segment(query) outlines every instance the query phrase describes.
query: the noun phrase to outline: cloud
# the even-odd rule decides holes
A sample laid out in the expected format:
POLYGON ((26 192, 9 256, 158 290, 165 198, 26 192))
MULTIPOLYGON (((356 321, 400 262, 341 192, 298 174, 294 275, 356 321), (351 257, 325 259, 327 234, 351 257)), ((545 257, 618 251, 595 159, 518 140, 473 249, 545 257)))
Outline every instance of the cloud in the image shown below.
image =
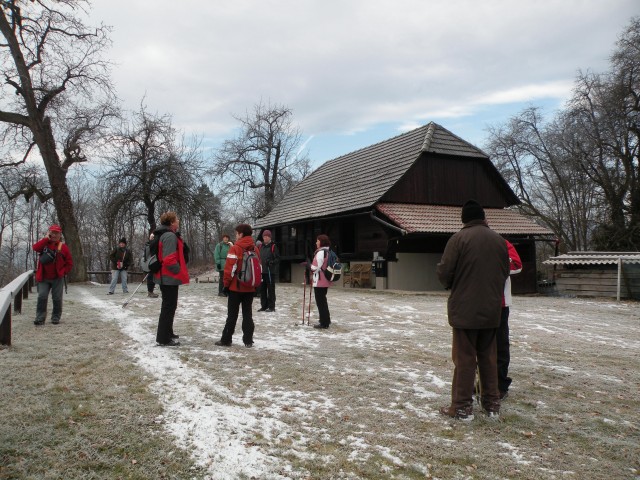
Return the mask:
POLYGON ((203 2, 198 0, 126 2, 122 0, 95 0, 93 18, 114 26, 112 57, 117 64, 114 72, 118 93, 127 107, 136 108, 145 92, 151 109, 172 114, 177 127, 213 138, 226 136, 237 126, 231 114, 241 114, 263 98, 291 107, 302 130, 316 134, 360 132, 385 123, 403 127, 434 118, 457 118, 472 115, 491 106, 550 98, 567 98, 577 69, 605 70, 615 40, 633 13, 640 13, 636 0, 585 3, 581 0, 554 0, 516 3, 506 0, 431 2, 420 0, 367 0, 300 2, 292 0, 225 2, 203 2))

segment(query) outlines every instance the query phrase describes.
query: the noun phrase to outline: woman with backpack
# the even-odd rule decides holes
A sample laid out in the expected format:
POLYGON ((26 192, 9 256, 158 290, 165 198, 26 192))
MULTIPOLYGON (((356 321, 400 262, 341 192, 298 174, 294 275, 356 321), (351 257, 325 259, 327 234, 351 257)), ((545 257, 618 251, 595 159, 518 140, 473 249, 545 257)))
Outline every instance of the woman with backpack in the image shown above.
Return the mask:
POLYGON ((160 286, 162 297, 161 310, 158 323, 156 341, 161 346, 180 346, 179 336, 174 333, 173 328, 174 318, 178 300, 178 290, 180 285, 185 285, 189 283, 189 276, 186 264, 185 253, 185 245, 178 231, 179 225, 179 219, 175 212, 170 211, 162 214, 160 218, 161 225, 154 233, 155 238, 158 239, 157 257, 161 264, 160 268, 154 275, 154 282, 160 286))
POLYGON ((314 325, 314 328, 321 329, 328 329, 331 322, 327 299, 328 288, 333 284, 325 277, 324 271, 327 267, 330 247, 330 240, 327 235, 321 234, 317 236, 316 245, 316 249, 311 266, 311 270, 313 273, 312 284, 314 288, 314 295, 319 315, 319 323, 314 325))
POLYGON ((231 346, 234 333, 240 309, 242 306, 242 320, 243 342, 246 347, 253 347, 254 323, 252 317, 252 304, 256 288, 248 283, 260 284, 261 278, 260 257, 252 236, 252 227, 247 224, 241 224, 235 227, 236 243, 230 247, 226 260, 223 279, 224 285, 223 292, 228 296, 228 314, 221 338, 215 345, 220 346, 231 346))

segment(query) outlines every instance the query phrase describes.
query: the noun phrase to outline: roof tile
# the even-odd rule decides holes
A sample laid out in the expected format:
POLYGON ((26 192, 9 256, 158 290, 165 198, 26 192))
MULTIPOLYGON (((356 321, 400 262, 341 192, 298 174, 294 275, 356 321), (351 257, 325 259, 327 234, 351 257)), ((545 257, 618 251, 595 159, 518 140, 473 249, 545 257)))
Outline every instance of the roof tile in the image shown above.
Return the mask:
MULTIPOLYGON (((460 230, 463 225, 460 218, 462 207, 414 204, 381 203, 375 206, 380 212, 409 233, 454 233, 460 230)), ((485 213, 488 224, 492 229, 501 234, 546 235, 553 235, 552 231, 537 224, 514 210, 485 208, 485 213)))
POLYGON ((372 207, 405 173, 423 152, 441 153, 482 158, 489 158, 484 152, 453 134, 439 125, 432 122, 417 129, 328 161, 288 192, 282 201, 266 216, 256 223, 256 227, 270 226, 338 214, 372 207))

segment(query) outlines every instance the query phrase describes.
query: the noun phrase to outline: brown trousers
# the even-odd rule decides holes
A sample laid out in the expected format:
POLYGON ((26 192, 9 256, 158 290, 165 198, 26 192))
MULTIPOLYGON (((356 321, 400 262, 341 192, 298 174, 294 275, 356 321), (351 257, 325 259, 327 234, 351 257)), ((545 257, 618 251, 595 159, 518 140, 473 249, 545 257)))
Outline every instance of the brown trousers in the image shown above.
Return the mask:
POLYGON ((455 366, 452 385, 452 401, 451 406, 456 409, 461 409, 473 405, 473 397, 476 368, 479 368, 482 403, 484 410, 499 411, 500 401, 498 386, 497 369, 496 329, 461 329, 453 328, 452 359, 455 366))

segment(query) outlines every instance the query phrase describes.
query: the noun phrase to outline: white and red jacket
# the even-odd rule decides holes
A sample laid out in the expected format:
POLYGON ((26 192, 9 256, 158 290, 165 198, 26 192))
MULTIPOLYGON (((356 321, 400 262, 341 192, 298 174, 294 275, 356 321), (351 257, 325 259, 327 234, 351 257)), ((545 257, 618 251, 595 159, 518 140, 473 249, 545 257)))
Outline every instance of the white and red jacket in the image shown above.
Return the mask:
POLYGON ((260 253, 259 249, 255 247, 254 239, 250 236, 244 236, 238 240, 235 244, 231 246, 227 255, 224 270, 223 278, 224 286, 235 292, 255 292, 256 289, 252 287, 247 287, 240 284, 237 278, 236 271, 242 267, 243 252, 246 250, 254 250, 259 259, 260 257, 260 253))
POLYGON ((331 287, 333 283, 328 280, 323 272, 327 267, 329 252, 329 247, 321 247, 314 253, 314 257, 310 268, 313 273, 313 278, 312 283, 313 287, 331 287))
MULTIPOLYGON (((509 241, 505 240, 508 250, 510 271, 509 275, 519 274, 522 270, 522 262, 515 248, 509 241)), ((507 307, 511 306, 512 302, 511 285, 511 281, 510 276, 506 280, 503 298, 503 302, 502 306, 507 307)))

